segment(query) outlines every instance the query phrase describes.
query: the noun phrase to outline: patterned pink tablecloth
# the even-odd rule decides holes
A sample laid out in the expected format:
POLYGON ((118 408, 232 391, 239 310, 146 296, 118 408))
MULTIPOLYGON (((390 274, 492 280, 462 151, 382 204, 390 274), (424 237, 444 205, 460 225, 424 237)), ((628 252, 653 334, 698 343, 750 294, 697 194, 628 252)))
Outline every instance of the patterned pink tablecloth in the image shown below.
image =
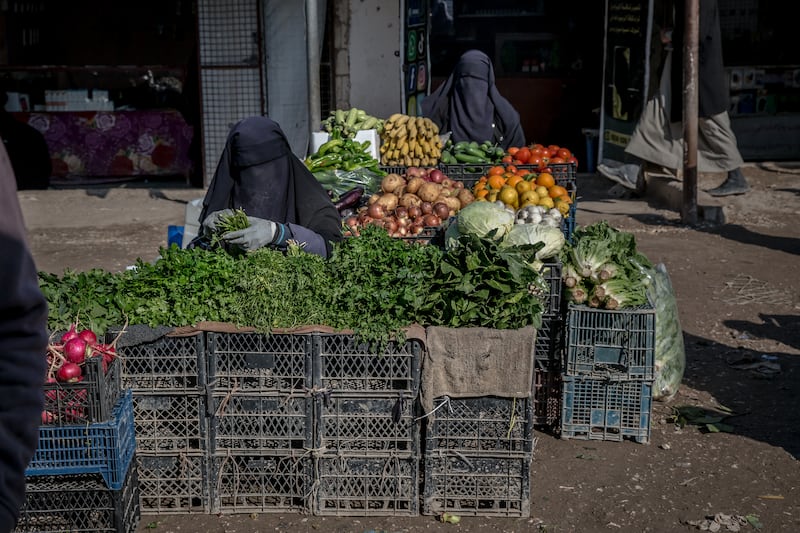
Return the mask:
POLYGON ((193 131, 178 111, 169 109, 162 110, 55 112, 14 113, 17 119, 28 123, 43 134, 48 145, 53 167, 53 177, 115 177, 157 175, 161 176, 180 175, 188 177, 192 166, 189 151, 193 131))

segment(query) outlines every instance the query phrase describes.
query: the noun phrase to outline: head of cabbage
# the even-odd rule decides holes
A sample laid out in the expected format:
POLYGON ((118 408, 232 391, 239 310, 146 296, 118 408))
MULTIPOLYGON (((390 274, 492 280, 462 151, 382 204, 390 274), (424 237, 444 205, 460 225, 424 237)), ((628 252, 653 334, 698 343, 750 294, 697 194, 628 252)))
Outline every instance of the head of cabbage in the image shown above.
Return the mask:
POLYGON ((541 261, 545 260, 558 255, 565 244, 566 240, 564 234, 560 228, 548 226, 543 224, 526 224, 515 224, 501 242, 501 246, 509 246, 529 244, 544 243, 544 246, 536 252, 536 258, 541 261))
POLYGON ((466 235, 475 235, 482 238, 488 237, 491 233, 493 240, 500 240, 514 227, 514 213, 507 209, 493 202, 481 201, 470 203, 458 212, 457 223, 458 233, 466 235))

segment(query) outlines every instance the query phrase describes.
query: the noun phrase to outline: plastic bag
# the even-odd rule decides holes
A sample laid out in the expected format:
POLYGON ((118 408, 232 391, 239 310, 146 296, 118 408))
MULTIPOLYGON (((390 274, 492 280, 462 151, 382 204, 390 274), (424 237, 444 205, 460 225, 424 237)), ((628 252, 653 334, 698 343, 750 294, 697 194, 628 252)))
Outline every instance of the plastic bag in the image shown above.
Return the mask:
POLYGON ((359 186, 364 188, 366 196, 376 193, 380 188, 380 184, 385 173, 381 172, 376 172, 370 168, 363 167, 347 171, 343 170, 329 170, 314 172, 313 174, 325 189, 333 193, 335 198, 337 198, 348 191, 359 186))
POLYGON ((650 281, 647 287, 647 298, 655 309, 655 348, 654 352, 655 366, 655 378, 653 386, 653 399, 661 401, 668 401, 674 397, 680 386, 685 370, 685 350, 683 333, 679 320, 677 303, 674 291, 668 274, 664 264, 658 264, 646 274, 650 281))

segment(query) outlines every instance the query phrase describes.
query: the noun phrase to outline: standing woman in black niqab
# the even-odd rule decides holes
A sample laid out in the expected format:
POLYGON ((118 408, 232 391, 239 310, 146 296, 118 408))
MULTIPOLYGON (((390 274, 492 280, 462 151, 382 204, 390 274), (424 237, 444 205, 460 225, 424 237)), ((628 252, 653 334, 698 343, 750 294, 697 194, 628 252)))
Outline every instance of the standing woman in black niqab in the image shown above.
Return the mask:
POLYGON ((204 232, 211 233, 221 214, 240 208, 247 214, 250 225, 247 229, 225 233, 223 240, 247 250, 268 246, 284 249, 289 239, 305 244, 304 250, 325 257, 330 257, 332 243, 342 239, 340 216, 327 193, 301 160, 292 153, 287 139, 277 123, 268 117, 256 116, 242 120, 235 124, 228 136, 221 158, 204 200, 200 220, 204 232))
POLYGON ((462 55, 448 79, 422 102, 422 114, 434 121, 442 132, 452 132, 451 138, 452 142, 473 141, 481 143, 487 140, 496 143, 504 149, 514 146, 520 147, 526 145, 518 111, 500 94, 495 85, 495 77, 492 62, 486 54, 477 50, 469 50, 462 55))

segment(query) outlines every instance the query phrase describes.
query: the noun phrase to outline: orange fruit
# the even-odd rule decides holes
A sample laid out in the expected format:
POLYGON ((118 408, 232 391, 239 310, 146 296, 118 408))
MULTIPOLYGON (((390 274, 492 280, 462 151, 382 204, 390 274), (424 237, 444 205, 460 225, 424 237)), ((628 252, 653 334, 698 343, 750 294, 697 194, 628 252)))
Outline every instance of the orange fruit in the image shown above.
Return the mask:
POLYGON ((511 187, 515 187, 519 182, 524 181, 522 177, 518 175, 514 174, 510 176, 506 179, 506 184, 511 187))
POLYGON ((536 184, 542 186, 549 188, 555 185, 555 180, 551 173, 542 172, 544 173, 540 173, 536 180, 536 184))
POLYGON ((476 199, 483 199, 487 196, 489 192, 486 188, 475 191, 474 195, 476 199))
POLYGON ((551 198, 557 198, 564 195, 568 194, 566 190, 563 186, 558 185, 554 185, 548 188, 548 193, 551 198))
POLYGON ((501 189, 506 182, 506 178, 501 175, 493 175, 489 177, 488 182, 489 188, 497 190, 501 189))
POLYGON ((563 195, 558 197, 557 196, 556 200, 560 200, 568 204, 568 205, 572 203, 572 198, 568 195, 563 195))
POLYGON ((517 167, 512 164, 507 164, 505 170, 506 173, 510 173, 512 174, 516 173, 517 169, 517 167))

